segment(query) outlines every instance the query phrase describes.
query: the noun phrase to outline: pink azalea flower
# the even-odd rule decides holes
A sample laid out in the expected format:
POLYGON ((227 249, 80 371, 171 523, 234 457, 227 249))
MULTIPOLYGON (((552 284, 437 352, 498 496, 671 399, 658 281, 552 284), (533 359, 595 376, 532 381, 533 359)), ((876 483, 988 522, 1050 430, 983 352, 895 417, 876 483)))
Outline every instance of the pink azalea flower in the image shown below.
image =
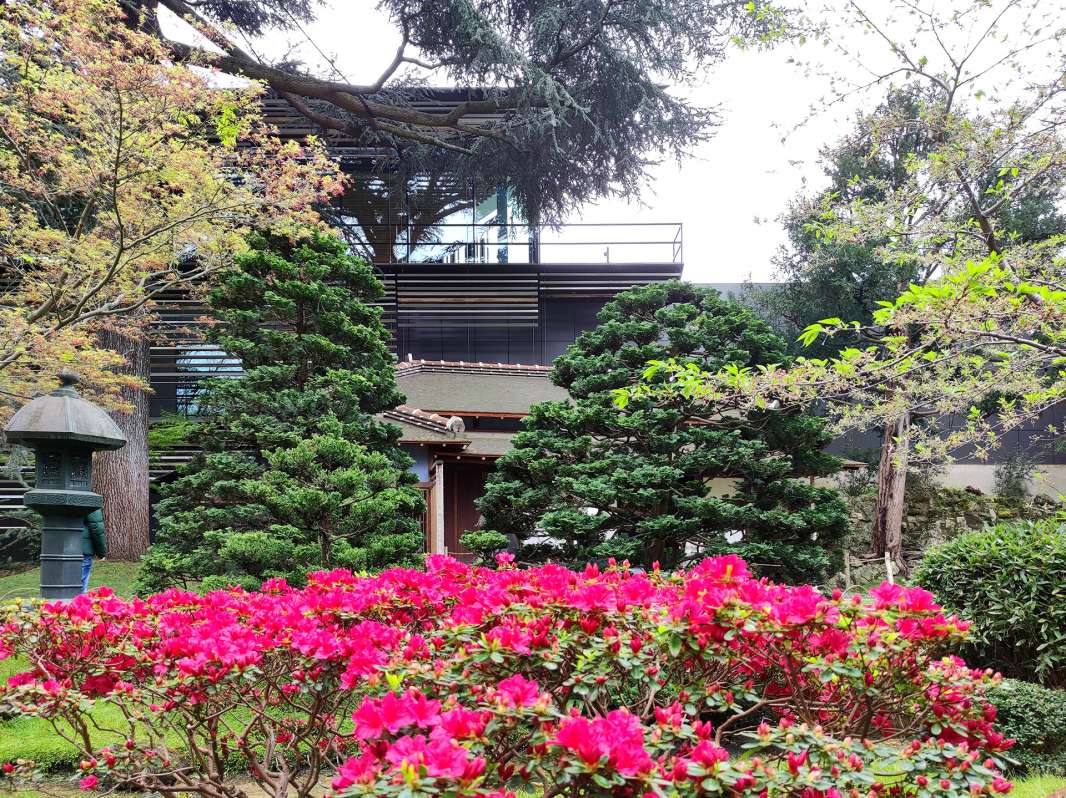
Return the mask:
POLYGON ((86 791, 94 789, 98 786, 99 780, 96 775, 90 774, 79 780, 79 789, 86 791))
POLYGON ((515 675, 501 681, 497 684, 497 694, 508 704, 514 706, 528 706, 536 703, 540 696, 540 689, 536 682, 525 678, 519 674, 515 675))
POLYGON ((649 771, 655 765, 643 745, 643 729, 637 717, 624 710, 614 710, 606 716, 592 720, 579 716, 564 720, 552 741, 554 745, 571 750, 587 765, 596 766, 606 757, 608 765, 622 775, 631 776, 649 771))

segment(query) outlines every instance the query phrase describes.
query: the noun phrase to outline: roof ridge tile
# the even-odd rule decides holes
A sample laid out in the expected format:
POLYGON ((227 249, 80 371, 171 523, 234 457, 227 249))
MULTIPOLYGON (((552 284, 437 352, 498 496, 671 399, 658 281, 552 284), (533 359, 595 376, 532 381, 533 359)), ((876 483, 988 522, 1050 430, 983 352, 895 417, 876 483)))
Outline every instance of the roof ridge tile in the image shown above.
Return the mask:
POLYGON ((403 374, 424 371, 446 371, 476 373, 519 373, 540 376, 546 376, 552 371, 552 366, 537 364, 507 363, 500 362, 494 363, 446 360, 413 359, 396 362, 395 367, 397 372, 403 374))

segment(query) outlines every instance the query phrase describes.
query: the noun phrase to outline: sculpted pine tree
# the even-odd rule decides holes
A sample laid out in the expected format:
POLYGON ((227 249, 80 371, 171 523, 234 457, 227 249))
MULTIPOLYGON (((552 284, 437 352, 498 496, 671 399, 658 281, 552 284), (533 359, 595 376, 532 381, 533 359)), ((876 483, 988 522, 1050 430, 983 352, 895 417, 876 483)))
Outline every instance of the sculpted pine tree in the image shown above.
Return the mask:
POLYGON ((161 490, 159 537, 142 564, 140 589, 154 591, 173 584, 209 588, 235 584, 255 589, 264 579, 281 576, 300 584, 309 570, 333 567, 368 569, 413 562, 423 546, 419 518, 423 506, 406 456, 395 444, 397 429, 374 419, 373 414, 403 402, 394 381, 393 362, 379 311, 366 303, 381 293, 381 286, 365 263, 349 256, 338 239, 317 231, 301 233, 296 241, 277 235, 252 237, 252 250, 222 274, 208 301, 221 323, 210 331, 209 340, 243 361, 244 377, 211 379, 197 402, 202 420, 191 437, 204 450, 161 490))
POLYGON ((597 328, 584 333, 555 364, 552 379, 570 392, 572 400, 535 405, 511 451, 499 461, 480 506, 487 528, 466 538, 484 549, 499 544, 503 534, 514 534, 520 541, 520 559, 578 563, 613 556, 646 566, 656 561, 671 568, 711 552, 736 551, 781 579, 818 579, 830 572, 848 518, 837 491, 811 485, 808 478, 835 473, 840 461, 822 451, 829 438, 820 419, 805 415, 768 410, 739 415, 722 414, 675 396, 662 403, 649 394, 636 397, 622 409, 615 405, 616 390, 639 383, 650 361, 674 358, 702 369, 780 362, 786 356, 783 340, 738 304, 721 299, 716 291, 676 282, 631 289, 603 307, 597 328))

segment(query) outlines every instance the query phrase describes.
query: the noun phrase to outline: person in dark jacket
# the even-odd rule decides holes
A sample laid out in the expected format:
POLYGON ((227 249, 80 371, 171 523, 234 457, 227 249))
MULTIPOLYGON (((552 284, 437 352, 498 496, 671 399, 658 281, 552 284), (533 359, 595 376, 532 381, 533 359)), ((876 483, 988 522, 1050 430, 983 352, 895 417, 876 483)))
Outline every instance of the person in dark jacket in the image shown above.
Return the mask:
POLYGON ((106 542, 104 517, 101 509, 96 509, 85 518, 82 535, 82 550, 83 556, 81 593, 87 593, 94 557, 99 557, 102 561, 108 554, 106 542))

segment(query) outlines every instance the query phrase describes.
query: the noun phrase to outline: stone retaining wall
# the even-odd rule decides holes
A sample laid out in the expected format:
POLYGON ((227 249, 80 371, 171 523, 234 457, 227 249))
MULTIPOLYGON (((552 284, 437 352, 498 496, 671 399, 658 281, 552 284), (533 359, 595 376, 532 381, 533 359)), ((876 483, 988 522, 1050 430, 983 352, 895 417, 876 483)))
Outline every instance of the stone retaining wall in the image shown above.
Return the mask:
MULTIPOLYGON (((1048 517, 1064 507, 1054 499, 1039 495, 1024 502, 1007 500, 972 489, 938 488, 930 493, 908 494, 903 525, 903 540, 904 560, 912 567, 927 548, 947 541, 965 532, 1013 519, 1038 519, 1048 517)), ((845 541, 845 548, 853 558, 869 557, 876 496, 872 492, 848 499, 853 530, 845 541)), ((878 582, 885 578, 885 566, 879 563, 871 563, 852 569, 852 583, 860 585, 878 582)))

